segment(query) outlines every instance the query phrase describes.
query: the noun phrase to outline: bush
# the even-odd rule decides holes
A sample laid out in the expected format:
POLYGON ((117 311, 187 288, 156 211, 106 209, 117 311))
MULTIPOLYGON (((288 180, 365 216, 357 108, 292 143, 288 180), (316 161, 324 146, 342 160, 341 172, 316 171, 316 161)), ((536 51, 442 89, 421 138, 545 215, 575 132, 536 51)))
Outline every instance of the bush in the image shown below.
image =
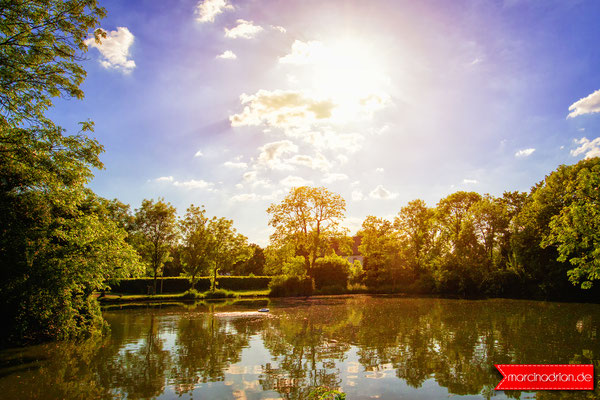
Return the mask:
POLYGON ((205 294, 201 293, 194 289, 189 289, 183 294, 183 298, 186 299, 201 299, 205 298, 205 294))
POLYGON ((272 278, 270 285, 269 283, 270 292, 269 296, 276 297, 310 296, 314 291, 314 282, 310 277, 282 276, 277 276, 272 278))
POLYGON ((345 288, 347 285, 349 272, 351 266, 348 260, 335 254, 334 256, 328 256, 317 259, 313 268, 312 274, 315 281, 315 287, 318 289, 328 286, 339 286, 345 288))
POLYGON ((204 298, 209 299, 215 299, 232 298, 236 298, 240 296, 236 293, 228 290, 222 289, 217 289, 213 291, 207 291, 202 294, 204 298))
POLYGON ((407 289, 407 292, 417 294, 431 294, 435 292, 436 288, 436 282, 433 276, 429 273, 425 272, 418 277, 407 289))
MULTIPOLYGON (((219 276, 217 278, 219 288, 230 290, 264 290, 268 289, 271 277, 219 276)), ((139 294, 146 294, 151 293, 153 285, 153 278, 146 277, 144 278, 130 278, 122 279, 111 285, 111 292, 116 293, 139 294)), ((188 277, 164 277, 162 293, 180 293, 185 292, 191 288, 191 285, 188 277)), ((210 290, 210 277, 199 277, 194 288, 200 292, 210 290)), ((160 293, 161 279, 157 279, 157 293, 160 293)))

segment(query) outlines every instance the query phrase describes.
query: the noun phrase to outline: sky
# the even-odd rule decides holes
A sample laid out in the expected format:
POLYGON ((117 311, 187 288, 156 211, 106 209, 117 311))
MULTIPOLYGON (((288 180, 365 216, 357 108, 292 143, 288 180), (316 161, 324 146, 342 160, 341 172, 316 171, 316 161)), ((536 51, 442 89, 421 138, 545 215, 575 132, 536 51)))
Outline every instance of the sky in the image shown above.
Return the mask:
POLYGON ((432 207, 442 198, 460 189, 499 196, 505 191, 527 191, 557 167, 600 154, 600 2, 593 0, 421 0, 320 1, 306 0, 104 0, 107 16, 100 22, 108 37, 99 45, 90 40, 83 67, 89 72, 83 86, 84 100, 57 100, 50 116, 71 133, 77 133, 78 121, 94 120, 95 136, 106 148, 101 158, 105 168, 96 172, 90 187, 102 197, 115 198, 138 209, 142 200, 163 198, 178 208, 180 216, 190 204, 204 205, 209 215, 234 219, 234 226, 252 242, 267 245, 269 234, 267 207, 282 200, 292 186, 323 186, 341 195, 347 201, 346 225, 353 234, 368 214, 391 219, 411 200, 422 199, 432 207))

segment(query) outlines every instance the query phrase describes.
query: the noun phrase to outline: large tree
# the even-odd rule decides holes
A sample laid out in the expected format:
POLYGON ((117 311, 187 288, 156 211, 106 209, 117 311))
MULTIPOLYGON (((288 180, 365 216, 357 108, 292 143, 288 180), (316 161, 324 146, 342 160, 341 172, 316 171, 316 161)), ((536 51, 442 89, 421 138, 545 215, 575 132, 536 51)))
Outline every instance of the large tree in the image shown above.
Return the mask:
MULTIPOLYGON (((78 63, 86 49, 85 39, 93 33, 105 11, 92 0, 38 0, 22 1, 0 0, 0 176, 0 271, 3 324, 1 338, 21 342, 73 337, 96 330, 103 324, 97 303, 91 293, 104 287, 107 281, 135 273, 138 266, 137 256, 125 241, 128 233, 111 216, 97 196, 84 186, 92 179, 92 168, 103 168, 98 156, 103 150, 99 143, 88 136, 93 129, 93 122, 83 122, 81 132, 68 135, 45 115, 55 97, 84 97, 80 86, 86 73, 78 63)), ((103 35, 98 31, 98 40, 103 35)))
POLYGON ((140 208, 136 210, 135 221, 138 239, 135 241, 140 254, 145 261, 152 272, 153 280, 153 293, 156 294, 157 278, 161 272, 164 264, 169 258, 171 248, 177 239, 178 234, 176 216, 176 209, 171 204, 160 198, 157 202, 145 199, 142 203, 140 208))
POLYGON ((357 233, 361 238, 361 243, 359 247, 359 251, 364 257, 364 263, 365 281, 368 286, 375 286, 392 283, 391 279, 395 278, 394 270, 398 268, 399 254, 399 240, 397 232, 390 221, 372 216, 368 216, 362 224, 362 229, 357 233))
POLYGON ((407 254, 407 260, 415 272, 420 272, 424 267, 427 257, 434 245, 437 232, 435 221, 435 211, 427 206, 423 200, 418 199, 409 202, 407 206, 402 207, 400 211, 394 220, 394 226, 400 237, 403 248, 407 254))
POLYGON ((183 272, 190 277, 191 285, 192 289, 195 288, 197 277, 201 274, 209 271, 212 263, 214 263, 210 256, 214 242, 213 236, 209 228, 209 220, 204 209, 191 204, 183 218, 179 223, 180 229, 182 236, 182 243, 180 249, 183 268, 183 272))
POLYGON ((561 180, 562 193, 557 193, 557 197, 565 198, 563 206, 559 213, 552 217, 549 226, 549 231, 542 242, 542 247, 555 246, 558 252, 558 262, 568 262, 574 267, 568 271, 568 277, 573 284, 578 285, 585 289, 591 288, 594 281, 600 280, 600 158, 593 158, 588 160, 584 160, 573 166, 563 167, 546 179, 547 183, 554 175, 561 180))
POLYGON ((289 194, 278 204, 272 204, 267 211, 271 216, 268 224, 274 227, 275 231, 271 236, 271 242, 279 246, 293 243, 296 255, 305 257, 308 273, 310 276, 316 259, 326 254, 332 243, 331 239, 343 236, 346 230, 340 225, 345 216, 346 201, 338 194, 333 193, 322 187, 314 188, 306 186, 291 188, 289 194))
POLYGON ((251 250, 247 244, 247 238, 237 232, 233 225, 233 221, 225 218, 219 218, 213 217, 208 223, 208 229, 212 238, 209 248, 210 266, 212 270, 211 290, 214 291, 217 285, 217 276, 219 271, 230 271, 236 263, 247 260, 251 255, 251 250))

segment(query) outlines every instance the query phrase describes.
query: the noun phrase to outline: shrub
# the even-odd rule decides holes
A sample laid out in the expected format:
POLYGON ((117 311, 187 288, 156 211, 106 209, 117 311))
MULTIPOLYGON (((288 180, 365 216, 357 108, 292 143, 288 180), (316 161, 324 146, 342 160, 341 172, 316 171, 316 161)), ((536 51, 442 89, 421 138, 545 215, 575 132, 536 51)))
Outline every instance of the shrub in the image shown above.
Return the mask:
POLYGON ((228 290, 222 289, 217 289, 213 291, 207 291, 203 293, 203 297, 207 299, 216 299, 231 298, 235 298, 240 296, 236 293, 228 290))
POLYGON ((339 286, 345 288, 347 285, 350 268, 350 264, 349 261, 342 257, 335 255, 317 259, 313 268, 312 274, 315 281, 315 288, 320 289, 326 286, 339 286))
POLYGON ((270 296, 275 297, 310 296, 314 291, 314 282, 310 277, 282 276, 275 276, 271 281, 269 286, 270 290, 270 296))
POLYGON ((205 294, 201 293, 194 289, 189 289, 183 294, 183 298, 186 299, 201 299, 205 298, 205 294))

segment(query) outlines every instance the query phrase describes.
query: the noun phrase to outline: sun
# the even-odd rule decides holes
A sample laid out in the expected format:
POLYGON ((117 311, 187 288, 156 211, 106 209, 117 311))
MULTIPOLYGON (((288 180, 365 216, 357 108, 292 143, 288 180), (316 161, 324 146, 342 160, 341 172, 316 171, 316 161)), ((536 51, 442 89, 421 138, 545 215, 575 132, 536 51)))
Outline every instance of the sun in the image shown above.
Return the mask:
POLYGON ((351 117, 355 117, 362 113, 368 113, 384 105, 389 100, 385 90, 389 84, 389 78, 386 72, 385 64, 376 53, 375 47, 360 39, 347 37, 323 42, 319 41, 303 42, 294 43, 291 54, 279 60, 284 63, 302 64, 305 68, 299 79, 299 84, 318 97, 331 100, 337 105, 333 113, 332 119, 347 120, 351 117))

